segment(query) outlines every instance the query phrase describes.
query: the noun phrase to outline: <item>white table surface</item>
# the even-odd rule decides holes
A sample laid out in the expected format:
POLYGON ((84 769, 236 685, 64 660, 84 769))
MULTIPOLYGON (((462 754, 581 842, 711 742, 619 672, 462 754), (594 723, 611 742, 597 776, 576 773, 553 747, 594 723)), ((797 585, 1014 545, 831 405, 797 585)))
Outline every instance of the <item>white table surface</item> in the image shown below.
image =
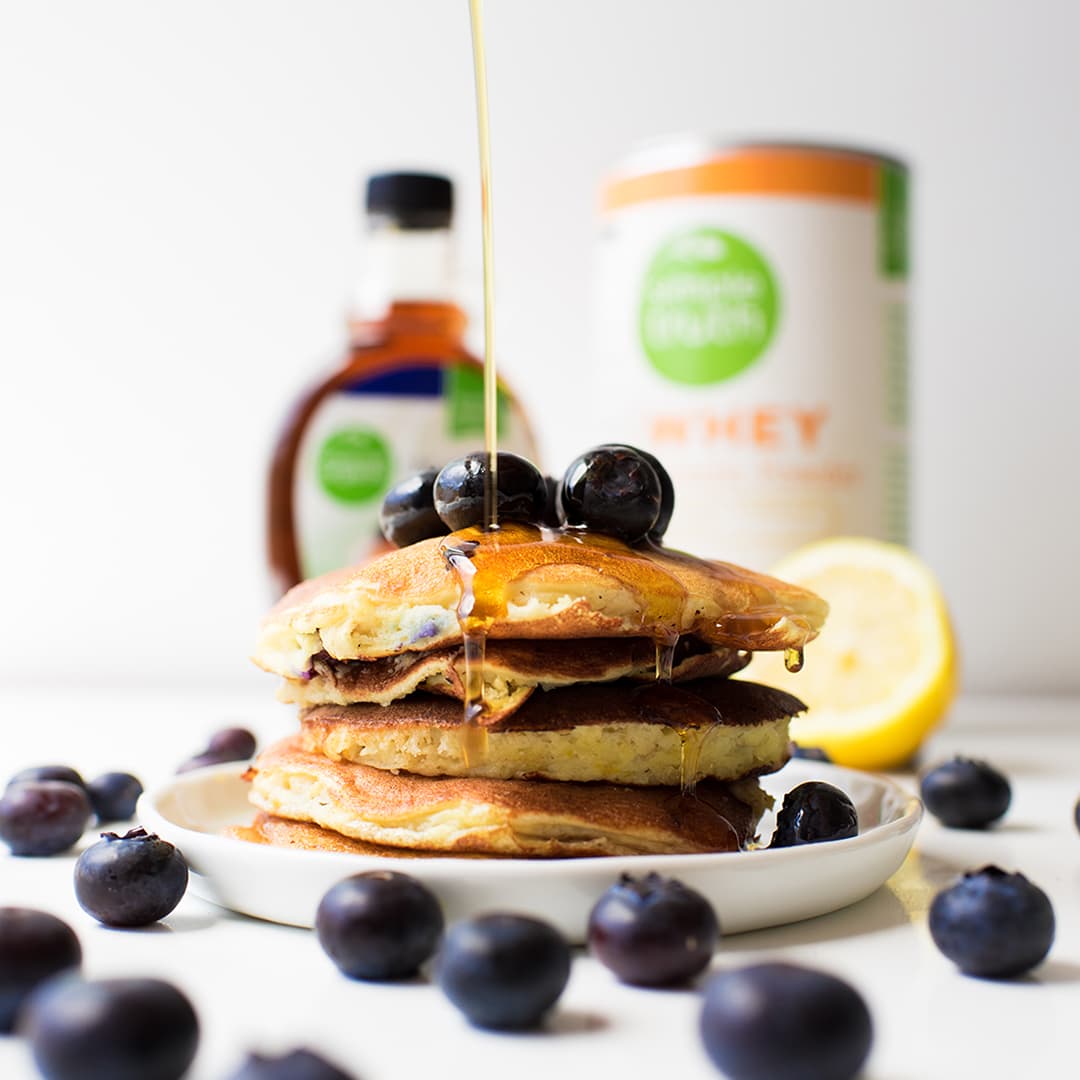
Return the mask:
MULTIPOLYGON (((905 866, 873 896, 847 910, 794 925, 724 939, 713 969, 778 958, 829 970, 851 981, 865 996, 873 1014, 876 1038, 865 1076, 870 1080, 1059 1077, 1080 1075, 1076 1037, 1080 1014, 1080 840, 1073 823, 1073 806, 1080 791, 1080 699, 966 699, 957 705, 944 729, 924 749, 924 762, 958 752, 987 758, 1011 778, 1013 805, 1001 826, 984 833, 945 830, 928 817, 905 866), (926 911, 935 892, 965 870, 991 863, 1021 871, 1050 895, 1057 917, 1057 939, 1047 961, 1030 976, 1007 984, 961 976, 936 950, 926 928, 926 911)), ((500 1036, 471 1029, 432 985, 371 985, 345 980, 328 961, 311 933, 240 918, 189 895, 163 925, 142 931, 106 930, 79 909, 71 889, 72 853, 45 859, 16 858, 0 853, 0 904, 36 906, 68 920, 82 940, 86 976, 152 975, 172 980, 190 996, 199 1014, 202 1040, 190 1080, 224 1080, 249 1047, 275 1051, 304 1043, 337 1059, 363 1080, 390 1080, 426 1076, 494 1080, 588 1076, 688 1080, 718 1076, 701 1049, 696 1027, 701 998, 695 990, 654 991, 626 988, 585 954, 576 955, 569 987, 544 1032, 500 1036)), ((292 730, 292 714, 282 706, 207 694, 115 693, 97 690, 0 695, 4 735, 0 751, 0 781, 26 764, 68 763, 90 776, 109 769, 132 770, 149 784, 160 782, 218 726, 243 722, 266 739, 292 730)), ((25 1047, 17 1039, 0 1037, 0 1078, 14 1080, 36 1076, 25 1047)))

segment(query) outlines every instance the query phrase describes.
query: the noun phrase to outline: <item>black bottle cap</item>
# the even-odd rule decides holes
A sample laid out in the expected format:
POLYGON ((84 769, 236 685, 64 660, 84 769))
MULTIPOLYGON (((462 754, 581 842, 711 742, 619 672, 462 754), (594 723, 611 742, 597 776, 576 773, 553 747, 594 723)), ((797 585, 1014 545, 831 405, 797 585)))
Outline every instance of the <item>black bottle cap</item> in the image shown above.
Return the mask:
POLYGON ((453 205, 453 188, 450 179, 442 175, 406 172, 390 172, 370 176, 366 189, 366 210, 369 215, 387 217, 403 229, 435 229, 448 227, 451 221, 453 205))

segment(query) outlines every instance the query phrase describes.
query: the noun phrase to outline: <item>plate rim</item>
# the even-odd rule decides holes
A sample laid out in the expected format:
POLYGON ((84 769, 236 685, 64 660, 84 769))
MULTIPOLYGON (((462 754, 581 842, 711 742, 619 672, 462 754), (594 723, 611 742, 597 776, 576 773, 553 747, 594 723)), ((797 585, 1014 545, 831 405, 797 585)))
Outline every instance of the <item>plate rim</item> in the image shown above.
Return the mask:
MULTIPOLYGON (((769 867, 781 859, 788 863, 808 858, 821 859, 823 844, 815 843, 775 849, 766 847, 739 851, 680 853, 646 853, 612 856, 594 855, 551 858, 500 856, 489 859, 442 855, 423 860, 423 876, 441 876, 441 871, 459 872, 466 869, 470 875, 506 873, 507 869, 528 874, 544 874, 553 864, 564 870, 579 866, 583 873, 601 866, 616 872, 630 872, 644 861, 661 861, 674 872, 681 867, 723 866, 730 862, 734 865, 769 867)), ((898 816, 851 837, 828 842, 829 850, 852 852, 859 848, 874 847, 917 830, 925 811, 921 800, 889 775, 794 758, 766 779, 777 776, 793 764, 797 771, 815 774, 796 780, 817 779, 840 782, 845 776, 872 783, 900 799, 898 816)), ((167 816, 160 804, 177 791, 216 782, 218 777, 232 776, 238 781, 251 764, 246 761, 217 765, 174 776, 141 795, 136 814, 166 834, 173 830, 198 837, 198 844, 211 844, 224 850, 240 843, 247 850, 257 850, 263 845, 181 824, 167 816)), ((310 865, 313 859, 344 867, 377 864, 387 856, 268 846, 276 857, 302 860, 310 865)))

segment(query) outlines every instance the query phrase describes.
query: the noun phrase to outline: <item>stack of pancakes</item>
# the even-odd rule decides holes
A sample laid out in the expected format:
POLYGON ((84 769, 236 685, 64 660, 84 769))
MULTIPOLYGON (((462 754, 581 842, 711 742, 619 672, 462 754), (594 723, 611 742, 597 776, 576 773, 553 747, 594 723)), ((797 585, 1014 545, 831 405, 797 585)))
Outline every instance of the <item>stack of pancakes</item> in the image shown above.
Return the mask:
POLYGON ((287 594, 263 621, 254 657, 259 665, 284 679, 279 697, 300 707, 300 732, 264 750, 251 773, 251 800, 260 812, 247 838, 280 844, 391 854, 439 853, 532 856, 610 855, 734 850, 746 846, 768 801, 754 778, 783 766, 789 754, 788 723, 804 706, 789 694, 728 676, 746 665, 753 650, 799 650, 822 625, 827 606, 810 592, 750 572, 653 547, 637 551, 610 539, 544 535, 527 526, 508 526, 495 535, 472 530, 413 544, 366 564, 303 583, 287 594))

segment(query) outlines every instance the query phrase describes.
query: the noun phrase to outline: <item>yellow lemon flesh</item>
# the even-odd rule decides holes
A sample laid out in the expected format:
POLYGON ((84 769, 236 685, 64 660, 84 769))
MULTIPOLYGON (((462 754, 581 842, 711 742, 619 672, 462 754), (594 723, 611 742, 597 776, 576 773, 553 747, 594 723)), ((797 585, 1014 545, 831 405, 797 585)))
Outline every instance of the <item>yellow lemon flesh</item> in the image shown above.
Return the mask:
POLYGON ((887 769, 905 765, 945 713, 955 693, 957 678, 956 649, 944 600, 933 574, 912 552, 900 546, 862 538, 837 538, 811 544, 787 556, 772 572, 779 578, 812 589, 829 603, 830 611, 821 635, 807 646, 802 671, 788 672, 780 655, 758 653, 744 676, 786 690, 807 702, 808 713, 792 721, 791 737, 804 746, 821 746, 837 764, 866 769, 887 769))

